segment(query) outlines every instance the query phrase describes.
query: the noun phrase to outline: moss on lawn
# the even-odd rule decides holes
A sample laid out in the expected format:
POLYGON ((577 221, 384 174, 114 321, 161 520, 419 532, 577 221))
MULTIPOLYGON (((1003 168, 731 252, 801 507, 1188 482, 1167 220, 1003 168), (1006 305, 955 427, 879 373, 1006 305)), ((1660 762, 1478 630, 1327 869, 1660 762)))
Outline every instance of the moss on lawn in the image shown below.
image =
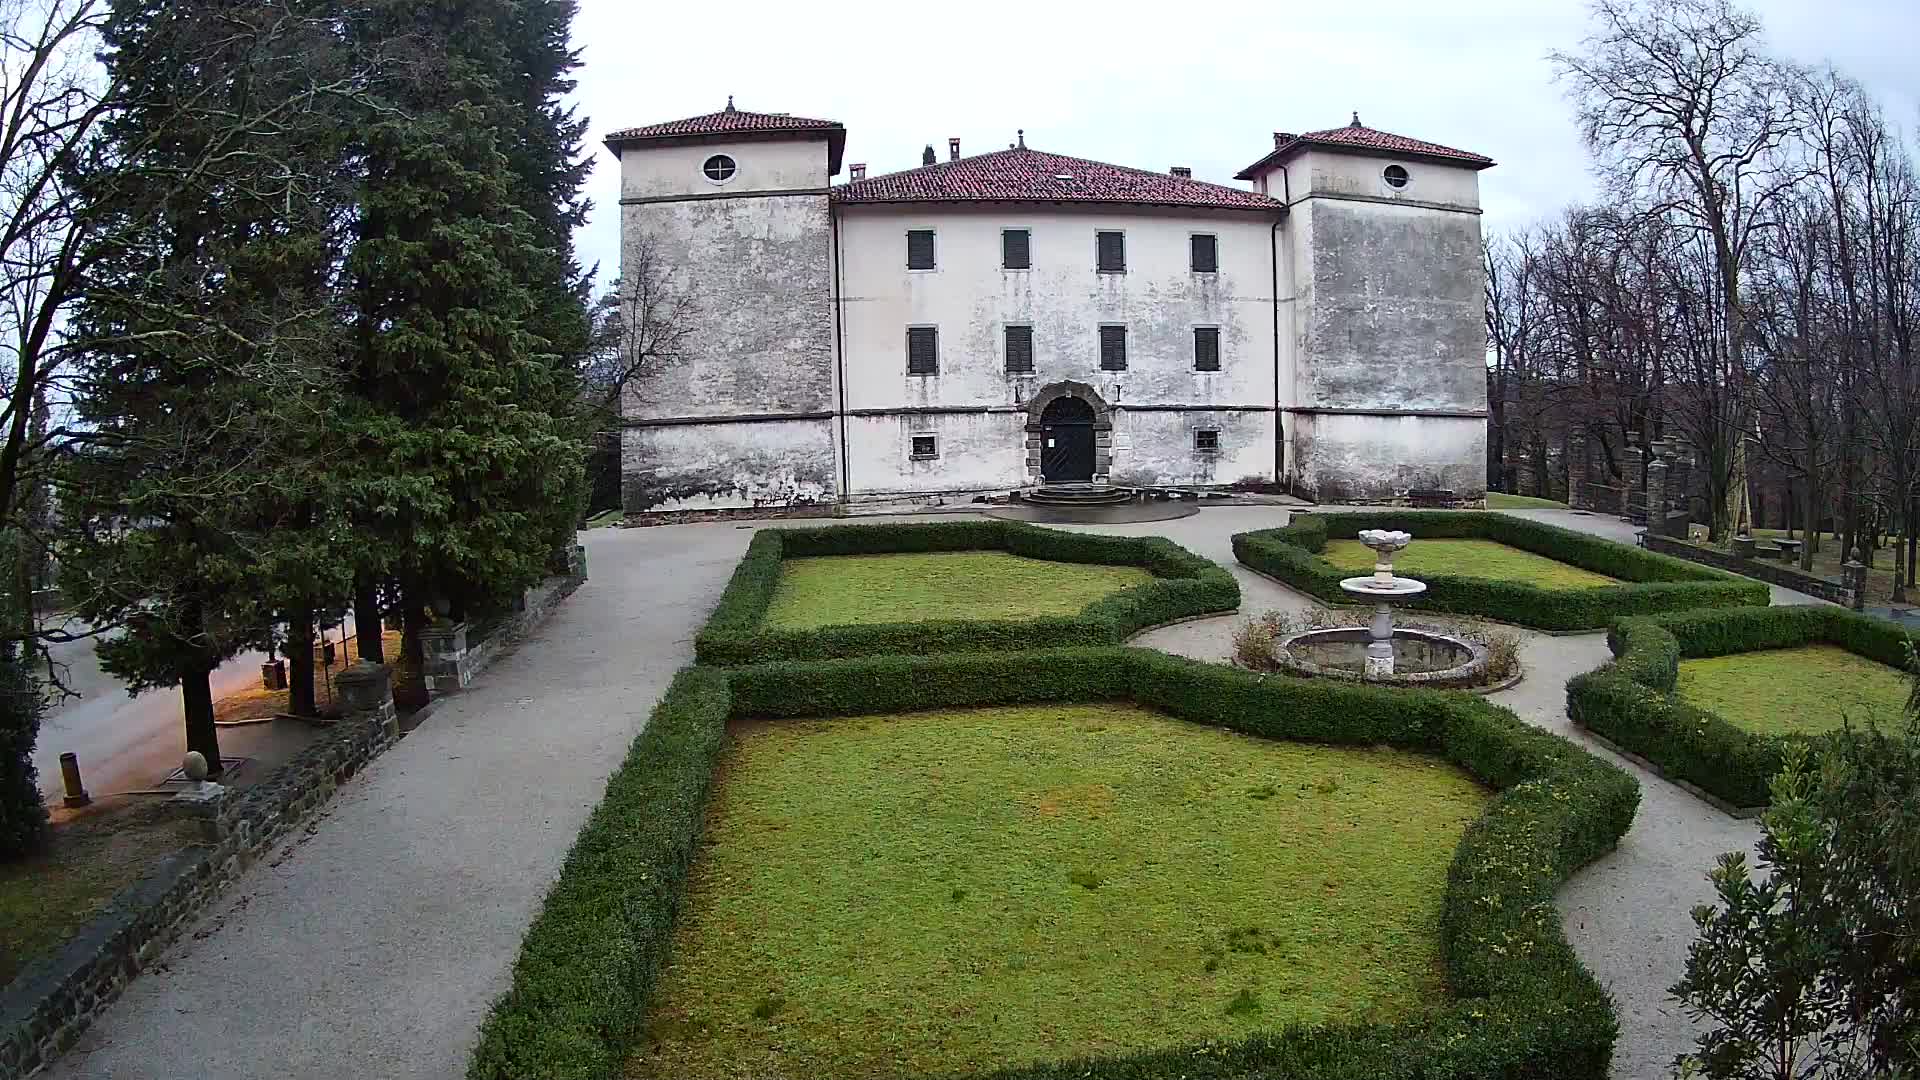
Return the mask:
POLYGON ((632 1076, 680 1080, 751 1076, 877 1077, 968 1070, 1229 1038, 1286 1024, 1402 1017, 1445 999, 1436 931, 1448 865, 1466 827, 1483 811, 1488 795, 1457 767, 1413 753, 1272 742, 1174 720, 1130 706, 1071 705, 745 725, 723 760, 703 849, 632 1076))
POLYGON ((1151 574, 1137 567, 1054 562, 989 551, 937 552, 790 559, 783 563, 779 582, 763 623, 766 627, 804 629, 833 625, 909 622, 933 619, 1018 619, 1046 615, 1072 615, 1103 595, 1151 581, 1151 574))
POLYGON ((1857 725, 1871 720, 1888 726, 1899 722, 1909 687, 1901 671, 1826 643, 1680 661, 1677 689, 1683 700, 1713 712, 1733 725, 1761 735, 1810 734, 1836 729, 1848 718, 1857 725))
MULTIPOLYGON (((1409 546, 1394 556, 1395 572, 1417 578, 1423 575, 1450 575, 1519 582, 1550 588, 1596 587, 1620 584, 1619 580, 1491 540, 1477 539, 1422 539, 1417 536, 1409 546)), ((1339 568, 1361 573, 1373 570, 1375 554, 1357 539, 1327 540, 1322 556, 1339 568)))

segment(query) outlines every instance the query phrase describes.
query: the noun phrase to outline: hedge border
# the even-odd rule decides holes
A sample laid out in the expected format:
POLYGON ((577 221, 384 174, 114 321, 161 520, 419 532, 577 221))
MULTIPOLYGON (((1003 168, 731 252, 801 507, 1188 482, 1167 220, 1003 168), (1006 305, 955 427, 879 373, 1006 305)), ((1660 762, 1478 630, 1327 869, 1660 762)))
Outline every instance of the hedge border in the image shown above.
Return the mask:
POLYGON ((1351 604, 1354 599, 1339 588, 1340 580, 1354 575, 1319 556, 1328 539, 1349 539, 1368 528, 1400 529, 1412 533, 1415 539, 1467 538, 1492 540, 1621 580, 1623 584, 1593 588, 1555 589, 1517 582, 1457 575, 1426 575, 1427 592, 1404 604, 1411 608, 1485 617, 1545 631, 1591 631, 1605 628, 1614 617, 1699 608, 1767 605, 1771 594, 1763 583, 1598 537, 1511 515, 1476 510, 1298 513, 1286 527, 1236 534, 1232 539, 1236 557, 1250 568, 1330 603, 1351 604))
POLYGON ((1706 609, 1616 620, 1607 637, 1614 660, 1598 669, 1575 677, 1567 683, 1568 712, 1573 721, 1737 818, 1754 816, 1768 805, 1771 778, 1781 770, 1784 747, 1793 740, 1818 745, 1820 736, 1754 734, 1711 711, 1683 702, 1675 693, 1679 661, 1825 642, 1899 669, 1906 665, 1904 644, 1920 640, 1895 624, 1827 605, 1791 605, 1765 608, 1706 609))
POLYGON ((1228 570, 1161 537, 1117 536, 1047 529, 1016 521, 990 520, 762 529, 754 536, 710 619, 694 640, 698 663, 727 666, 776 661, 838 658, 869 655, 996 651, 1117 644, 1141 630, 1190 617, 1231 613, 1240 605, 1239 585, 1228 570), (1154 582, 1098 598, 1073 615, 1011 620, 934 620, 782 630, 763 626, 785 558, 798 557, 992 549, 1056 562, 1138 566, 1154 576, 1154 582))
POLYGON ((1130 700, 1171 715, 1264 737, 1347 745, 1390 745, 1432 753, 1460 765, 1499 793, 1467 830, 1449 868, 1441 918, 1442 960, 1453 1001, 1405 1022, 1286 1028, 1238 1041, 1005 1069, 977 1080, 1196 1080, 1261 1074, 1312 1080, 1494 1076, 1515 1080, 1606 1078, 1618 1024, 1609 998, 1566 942, 1554 891, 1573 871, 1614 847, 1635 816, 1640 787, 1627 773, 1483 700, 1464 694, 1389 690, 1265 676, 1140 649, 1104 647, 1014 653, 879 657, 685 670, 676 678, 580 835, 522 946, 510 989, 486 1019, 468 1073, 475 1080, 579 1080, 617 1076, 636 1045, 700 839, 711 780, 729 717, 794 718, 901 712, 947 707, 1130 700))

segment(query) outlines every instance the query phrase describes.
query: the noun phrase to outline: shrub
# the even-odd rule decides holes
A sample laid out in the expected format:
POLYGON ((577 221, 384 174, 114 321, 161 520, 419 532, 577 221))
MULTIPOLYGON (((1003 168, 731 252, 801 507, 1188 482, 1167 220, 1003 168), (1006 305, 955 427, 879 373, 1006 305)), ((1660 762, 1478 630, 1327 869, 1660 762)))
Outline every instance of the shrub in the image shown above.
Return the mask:
POLYGON ((821 717, 1019 703, 1130 700, 1178 717, 1269 738, 1410 748, 1452 760, 1500 793, 1457 848, 1443 898, 1442 953, 1455 1000, 1403 1022, 1289 1028, 1237 1042, 1012 1068, 992 1074, 996 1080, 1143 1080, 1270 1075, 1300 1078, 1486 1076, 1596 1080, 1605 1077, 1617 1028, 1609 999, 1568 947, 1552 897, 1569 873, 1612 847, 1632 821, 1640 789, 1624 772, 1480 699, 1460 694, 1400 691, 1264 676, 1143 650, 1104 647, 1005 653, 794 661, 685 672, 676 680, 583 831, 523 948, 511 989, 484 1026, 469 1075, 486 1080, 613 1076, 634 1048, 698 835, 725 716, 821 717))
POLYGON ((1686 703, 1675 695, 1680 660, 1793 647, 1824 641, 1891 666, 1904 667, 1910 635, 1896 625, 1822 604, 1699 610, 1617 620, 1609 631, 1609 645, 1615 660, 1599 669, 1576 677, 1567 684, 1568 712, 1574 721, 1739 810, 1768 805, 1771 779, 1781 770, 1786 746, 1791 742, 1821 743, 1823 736, 1771 736, 1745 731, 1710 711, 1686 703))
POLYGON ((920 654, 1114 644, 1144 628, 1192 616, 1232 611, 1239 606, 1239 586, 1227 570, 1159 537, 1123 537, 1044 529, 1018 522, 991 520, 761 530, 755 535, 713 614, 696 639, 696 658, 703 664, 735 665, 782 660, 833 658, 887 653, 920 654), (1058 562, 1140 566, 1156 578, 1151 584, 1119 591, 1092 602, 1075 615, 1013 620, 942 620, 778 630, 763 625, 785 558, 984 549, 1058 562))
POLYGON ((11 860, 41 848, 48 833, 48 815, 41 796, 32 754, 44 707, 42 691, 26 665, 12 658, 0 658, 0 860, 11 860))
POLYGON ((1237 534, 1232 538, 1237 559, 1256 570, 1331 603, 1349 604, 1355 599, 1340 589, 1340 580, 1353 575, 1318 556, 1329 538, 1354 538, 1362 528, 1406 529, 1418 539, 1470 538, 1491 540, 1621 580, 1624 584, 1586 588, 1555 589, 1517 582, 1452 575, 1426 575, 1427 592, 1405 603, 1413 608, 1486 617, 1547 630, 1600 629, 1615 617, 1698 608, 1767 604, 1768 586, 1696 564, 1535 521, 1499 513, 1397 511, 1299 514, 1284 528, 1237 534))

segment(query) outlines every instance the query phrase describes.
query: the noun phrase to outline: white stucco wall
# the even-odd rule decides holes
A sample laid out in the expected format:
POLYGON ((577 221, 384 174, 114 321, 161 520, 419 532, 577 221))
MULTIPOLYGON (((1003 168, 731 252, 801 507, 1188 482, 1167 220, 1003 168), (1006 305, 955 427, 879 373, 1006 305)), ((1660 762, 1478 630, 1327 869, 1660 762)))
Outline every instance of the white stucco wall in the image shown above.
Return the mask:
POLYGON ((855 416, 847 418, 849 485, 855 495, 1003 490, 1026 486, 1025 412, 997 412, 855 416), (931 460, 911 460, 909 443, 913 435, 935 435, 939 456, 931 460))
POLYGON ((837 497, 834 424, 830 419, 637 427, 622 432, 622 472, 627 512, 742 508, 830 502, 837 497))
POLYGON ((647 143, 628 145, 621 153, 622 199, 650 198, 773 190, 820 189, 828 185, 828 140, 823 136, 816 138, 708 141, 678 145, 647 143), (726 154, 736 161, 736 174, 724 183, 707 179, 701 167, 714 154, 726 154))
POLYGON ((1207 411, 1120 411, 1114 417, 1111 478, 1115 484, 1203 486, 1272 482, 1275 450, 1274 412, 1207 411), (1209 453, 1194 449, 1194 431, 1207 428, 1218 432, 1218 451, 1209 453))
POLYGON ((843 262, 845 360, 849 409, 1020 403, 1021 380, 1005 372, 1003 327, 1026 322, 1034 327, 1036 384, 1070 380, 1114 386, 1120 398, 1111 402, 1273 405, 1274 366, 1270 218, 1263 214, 1185 215, 1040 210, 839 206, 843 262), (932 377, 906 374, 905 328, 927 324, 940 329, 940 373, 932 377), (1100 371, 1097 328, 1105 322, 1128 326, 1128 369, 1121 374, 1100 371), (1127 273, 1106 275, 1095 270, 1095 232, 1118 229, 1126 234, 1127 273), (1211 325, 1221 329, 1221 372, 1193 371, 1193 329, 1211 325), (936 233, 937 269, 906 270, 906 231, 931 227, 936 233), (1008 228, 1030 229, 1032 270, 1001 269, 1001 231, 1008 228), (1197 232, 1217 235, 1220 270, 1212 274, 1191 273, 1189 238, 1197 232))

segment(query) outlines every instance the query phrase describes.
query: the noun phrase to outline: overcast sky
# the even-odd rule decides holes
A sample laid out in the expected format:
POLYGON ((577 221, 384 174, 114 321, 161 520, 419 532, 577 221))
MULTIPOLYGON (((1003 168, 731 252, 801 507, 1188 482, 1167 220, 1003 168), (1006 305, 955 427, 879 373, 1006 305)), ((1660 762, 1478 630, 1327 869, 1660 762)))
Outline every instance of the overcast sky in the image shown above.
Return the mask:
MULTIPOLYGON (((849 130, 845 162, 866 162, 869 176, 916 166, 927 143, 945 160, 947 138, 961 137, 963 155, 1006 147, 1024 127, 1029 147, 1146 169, 1190 165, 1196 178, 1245 187, 1231 176, 1272 148, 1271 132, 1316 130, 1346 123, 1355 109, 1370 127, 1487 154, 1500 164, 1481 175, 1489 230, 1526 224, 1593 193, 1587 160, 1546 53, 1576 47, 1588 28, 1580 0, 1439 0, 1425 13, 1397 4, 1294 2, 1143 4, 1152 17, 1135 17, 1129 5, 1054 4, 1044 0, 957 5, 763 2, 659 4, 627 0, 583 0, 574 31, 584 59, 577 95, 596 165, 588 190, 596 209, 578 240, 582 262, 600 265, 603 284, 618 272, 617 168, 600 140, 611 130, 717 111, 732 93, 739 108, 838 120, 849 130)), ((1881 100, 1890 120, 1910 132, 1920 120, 1920 0, 1766 0, 1750 5, 1764 17, 1773 49, 1808 63, 1830 62, 1862 82, 1881 100)))

